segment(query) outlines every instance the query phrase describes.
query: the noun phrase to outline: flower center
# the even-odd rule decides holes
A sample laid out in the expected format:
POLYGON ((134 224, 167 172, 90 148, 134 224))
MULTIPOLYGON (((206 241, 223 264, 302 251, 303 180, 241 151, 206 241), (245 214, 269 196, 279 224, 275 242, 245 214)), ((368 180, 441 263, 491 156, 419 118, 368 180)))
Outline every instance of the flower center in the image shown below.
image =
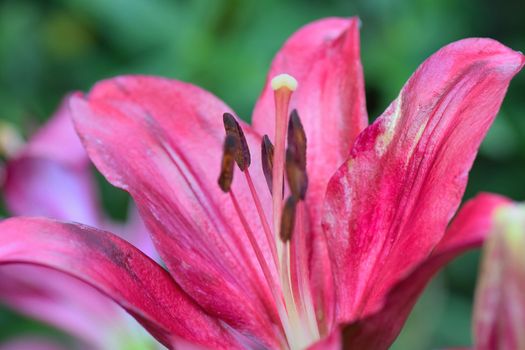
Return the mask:
POLYGON ((307 255, 304 227, 304 201, 308 184, 306 168, 306 136, 298 113, 294 109, 288 118, 288 110, 292 93, 297 87, 297 81, 289 75, 281 74, 272 79, 271 86, 274 91, 275 105, 275 148, 268 136, 264 135, 261 147, 262 167, 272 198, 272 227, 267 221, 260 197, 255 188, 249 170, 251 159, 249 147, 241 127, 231 114, 225 112, 223 119, 226 132, 220 176, 218 182, 221 189, 229 194, 265 279, 279 317, 280 334, 278 338, 282 340, 282 347, 286 349, 303 349, 320 338, 319 330, 309 285, 307 255), (271 260, 267 260, 231 187, 235 163, 243 173, 259 217, 255 219, 260 221, 271 253, 271 260), (288 186, 285 188, 285 173, 288 186))

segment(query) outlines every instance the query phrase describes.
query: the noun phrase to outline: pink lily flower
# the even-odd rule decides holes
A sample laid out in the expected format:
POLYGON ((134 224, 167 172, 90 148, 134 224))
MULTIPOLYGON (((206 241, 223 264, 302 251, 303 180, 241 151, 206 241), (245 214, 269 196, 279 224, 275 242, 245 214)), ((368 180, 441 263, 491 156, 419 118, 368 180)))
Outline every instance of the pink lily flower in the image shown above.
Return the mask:
POLYGON ((509 203, 497 209, 494 216, 492 233, 484 244, 482 265, 476 290, 475 299, 475 305, 473 317, 474 323, 474 348, 478 350, 490 350, 495 349, 502 350, 525 349, 525 336, 523 332, 525 328, 525 208, 524 204, 509 203))
MULTIPOLYGON (((134 209, 131 213, 130 220, 125 225, 114 223, 104 216, 98 197, 89 159, 75 131, 66 105, 62 105, 54 116, 25 145, 18 142, 8 142, 18 147, 10 147, 6 139, 4 150, 11 150, 4 171, 3 193, 7 207, 14 215, 37 215, 67 221, 83 222, 101 228, 113 228, 141 249, 151 253, 148 234, 134 209)), ((17 265, 0 266, 0 302, 26 315, 48 323, 77 338, 79 348, 106 349, 128 348, 135 342, 156 349, 156 341, 144 332, 138 332, 132 320, 108 298, 80 281, 62 273, 40 267, 17 265)), ((36 341, 23 341, 19 339, 0 345, 0 349, 33 349, 36 341)), ((42 349, 50 345, 42 344, 42 349)))
POLYGON ((445 46, 421 65, 386 112, 367 128, 357 19, 329 19, 314 22, 295 33, 278 53, 270 69, 269 78, 253 113, 253 128, 236 120, 227 105, 206 91, 186 83, 155 77, 125 76, 98 83, 88 95, 71 97, 70 104, 76 127, 92 161, 111 183, 131 193, 168 271, 112 233, 81 225, 36 218, 12 218, 0 224, 0 263, 21 262, 41 265, 70 274, 98 288, 134 316, 151 334, 168 347, 228 349, 257 348, 284 349, 385 348, 393 342, 424 285, 440 267, 462 251, 480 245, 490 228, 486 219, 503 199, 484 194, 467 203, 447 229, 460 203, 468 173, 480 143, 500 107, 510 80, 524 66, 525 56, 489 39, 467 39, 445 46), (223 158, 218 186, 217 167, 223 158))

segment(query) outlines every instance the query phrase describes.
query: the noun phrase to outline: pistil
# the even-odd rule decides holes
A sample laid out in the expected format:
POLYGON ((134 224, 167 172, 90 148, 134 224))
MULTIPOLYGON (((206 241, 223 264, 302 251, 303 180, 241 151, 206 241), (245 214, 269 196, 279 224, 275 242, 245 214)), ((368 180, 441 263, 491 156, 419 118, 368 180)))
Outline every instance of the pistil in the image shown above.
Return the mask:
POLYGON ((288 111, 290 100, 292 93, 297 87, 297 81, 291 76, 284 73, 273 78, 271 82, 271 86, 274 91, 275 105, 275 145, 273 161, 272 192, 272 202, 273 214, 274 234, 278 249, 278 255, 282 257, 282 245, 277 235, 279 234, 283 200, 283 181, 285 157, 285 143, 288 118, 288 111))

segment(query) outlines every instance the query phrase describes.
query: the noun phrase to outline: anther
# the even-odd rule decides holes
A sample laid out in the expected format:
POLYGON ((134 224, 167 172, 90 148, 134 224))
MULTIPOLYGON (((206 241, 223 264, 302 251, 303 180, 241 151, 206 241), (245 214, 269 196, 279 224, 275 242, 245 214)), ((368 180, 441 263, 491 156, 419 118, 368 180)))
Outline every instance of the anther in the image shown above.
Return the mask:
POLYGON ((229 192, 233 179, 236 149, 238 148, 237 139, 231 135, 227 135, 224 142, 223 150, 223 154, 221 166, 221 172, 218 181, 219 186, 223 192, 229 192))
POLYGON ((294 157, 299 166, 303 169, 306 169, 306 154, 307 142, 305 132, 297 111, 294 109, 290 115, 288 127, 288 148, 294 157))
POLYGON ((283 242, 288 242, 291 238, 294 229, 295 223, 295 217, 297 200, 293 196, 289 196, 285 203, 282 213, 281 219, 280 232, 280 237, 283 242))
POLYGON ((293 110, 290 116, 288 128, 288 147, 286 153, 286 171, 288 183, 292 194, 297 201, 299 199, 304 200, 308 184, 308 179, 306 169, 306 136, 298 114, 296 110, 293 110))
POLYGON ((237 144, 237 148, 234 155, 236 163, 242 171, 249 167, 251 162, 251 158, 249 148, 244 134, 239 124, 232 114, 228 113, 223 113, 223 119, 224 127, 227 135, 236 138, 237 144))
POLYGON ((262 167, 263 171, 270 193, 272 193, 273 179, 273 167, 274 147, 267 135, 264 135, 261 146, 261 153, 262 167))
POLYGON ((297 200, 304 200, 306 193, 308 185, 308 179, 306 171, 299 163, 290 148, 286 153, 286 173, 290 191, 293 197, 297 200))

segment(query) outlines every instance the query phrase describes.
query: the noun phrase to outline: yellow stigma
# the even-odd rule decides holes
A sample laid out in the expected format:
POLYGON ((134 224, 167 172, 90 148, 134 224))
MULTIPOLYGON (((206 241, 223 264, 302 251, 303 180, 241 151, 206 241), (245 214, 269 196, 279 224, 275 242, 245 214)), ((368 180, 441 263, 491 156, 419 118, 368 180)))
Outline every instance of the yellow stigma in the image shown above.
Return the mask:
POLYGON ((278 90, 282 88, 286 88, 291 91, 295 91, 297 88, 298 84, 296 79, 292 76, 288 74, 282 74, 275 76, 271 81, 271 86, 274 91, 278 90))

